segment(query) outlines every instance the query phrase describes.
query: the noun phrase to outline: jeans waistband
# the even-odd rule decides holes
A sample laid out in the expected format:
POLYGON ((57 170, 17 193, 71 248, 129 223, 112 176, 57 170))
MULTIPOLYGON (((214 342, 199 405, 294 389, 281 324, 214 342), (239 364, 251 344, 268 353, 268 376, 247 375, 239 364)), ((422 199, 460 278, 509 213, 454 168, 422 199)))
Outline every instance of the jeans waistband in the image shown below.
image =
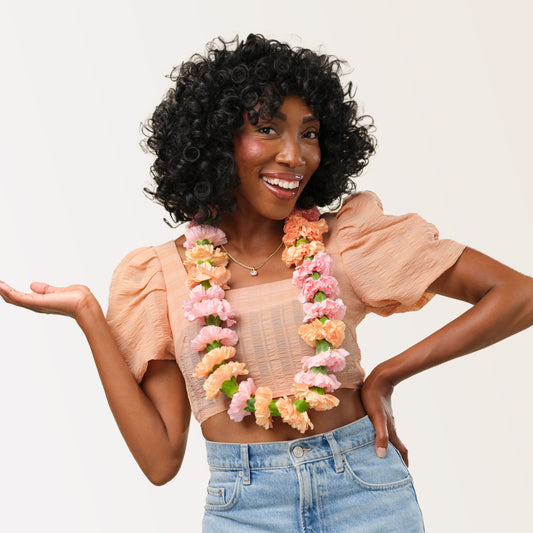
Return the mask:
POLYGON ((234 469, 244 471, 245 478, 250 469, 291 467, 304 463, 323 459, 333 456, 337 470, 342 471, 342 460, 340 454, 369 443, 375 440, 375 434, 373 426, 369 418, 366 416, 347 425, 328 432, 298 439, 285 441, 245 444, 225 443, 206 441, 208 463, 211 469, 234 469))

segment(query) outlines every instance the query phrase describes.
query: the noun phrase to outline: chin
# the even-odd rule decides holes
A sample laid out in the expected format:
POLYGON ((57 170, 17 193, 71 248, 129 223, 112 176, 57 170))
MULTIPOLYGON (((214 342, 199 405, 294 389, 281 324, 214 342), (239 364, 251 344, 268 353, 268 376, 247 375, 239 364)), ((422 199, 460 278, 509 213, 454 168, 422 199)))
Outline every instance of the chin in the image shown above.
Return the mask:
POLYGON ((264 210, 263 214, 264 216, 273 220, 283 220, 288 217, 296 205, 296 201, 288 203, 290 204, 274 206, 268 210, 264 210))

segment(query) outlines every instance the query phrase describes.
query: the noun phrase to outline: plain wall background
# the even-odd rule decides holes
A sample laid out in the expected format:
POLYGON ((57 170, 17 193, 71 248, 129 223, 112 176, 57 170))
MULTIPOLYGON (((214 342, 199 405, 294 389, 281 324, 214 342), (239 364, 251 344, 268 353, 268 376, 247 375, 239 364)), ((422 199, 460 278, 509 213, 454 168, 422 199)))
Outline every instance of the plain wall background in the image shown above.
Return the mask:
MULTIPOLYGON (((125 254, 136 247, 172 240, 178 234, 163 223, 164 210, 142 196, 151 159, 139 149, 139 123, 147 118, 170 85, 164 75, 219 34, 228 39, 254 32, 331 53, 349 61, 363 111, 373 114, 377 127, 378 152, 358 182, 359 188, 376 190, 389 213, 417 211, 438 226, 442 236, 462 241, 525 273, 533 273, 531 196, 533 192, 531 150, 533 120, 530 23, 533 12, 528 1, 490 2, 478 0, 380 2, 346 1, 202 2, 198 4, 163 1, 1 1, 0 46, 2 80, 0 84, 0 278, 24 290, 33 279, 60 285, 86 283, 105 307, 111 272, 125 254)), ((135 464, 111 417, 87 344, 72 319, 37 315, 0 303, 0 351, 2 359, 0 452, 2 479, 0 530, 12 532, 53 531, 104 532, 199 531, 207 474, 199 425, 193 420, 185 464, 176 479, 164 487, 152 487, 135 464)), ((398 386, 393 401, 399 434, 409 448, 412 471, 429 533, 523 531, 530 522, 532 459, 531 452, 531 351, 532 331, 420 375, 398 386)), ((399 352, 468 308, 462 303, 436 298, 422 311, 385 319, 369 316, 358 331, 367 372, 379 361, 399 352)))

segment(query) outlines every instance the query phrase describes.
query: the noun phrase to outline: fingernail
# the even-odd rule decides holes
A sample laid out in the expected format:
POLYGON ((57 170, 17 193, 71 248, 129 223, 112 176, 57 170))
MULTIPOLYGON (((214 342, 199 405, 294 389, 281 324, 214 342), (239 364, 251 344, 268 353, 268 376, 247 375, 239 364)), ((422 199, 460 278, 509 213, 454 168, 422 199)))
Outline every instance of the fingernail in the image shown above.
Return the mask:
POLYGON ((378 447, 377 449, 377 453, 378 457, 383 458, 386 456, 387 450, 386 448, 382 447, 378 447))

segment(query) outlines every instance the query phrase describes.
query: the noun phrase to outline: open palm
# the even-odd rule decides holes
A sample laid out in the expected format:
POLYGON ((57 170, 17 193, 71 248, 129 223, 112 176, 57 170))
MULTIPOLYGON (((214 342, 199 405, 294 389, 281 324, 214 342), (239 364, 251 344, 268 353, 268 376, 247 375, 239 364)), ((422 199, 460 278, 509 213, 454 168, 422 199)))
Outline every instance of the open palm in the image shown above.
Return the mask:
POLYGON ((86 286, 80 285, 73 285, 66 287, 56 287, 40 282, 33 282, 30 286, 32 293, 26 293, 18 291, 0 280, 0 296, 8 303, 40 313, 55 314, 68 316, 76 318, 80 315, 81 311, 87 304, 92 295, 90 291, 86 286))

